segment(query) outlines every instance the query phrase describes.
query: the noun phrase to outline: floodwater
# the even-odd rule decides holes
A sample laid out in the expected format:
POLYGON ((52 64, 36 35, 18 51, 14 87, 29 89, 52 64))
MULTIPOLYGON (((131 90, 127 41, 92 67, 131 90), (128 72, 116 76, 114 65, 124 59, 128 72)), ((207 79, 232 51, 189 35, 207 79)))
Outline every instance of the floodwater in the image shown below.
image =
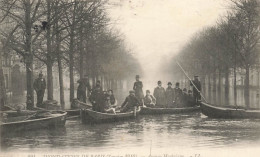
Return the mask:
MULTIPOLYGON (((207 117, 200 113, 191 113, 193 114, 171 115, 143 116, 141 115, 135 119, 126 121, 106 124, 90 125, 82 124, 80 119, 75 119, 67 120, 65 127, 53 129, 48 129, 27 131, 3 135, 1 138, 1 151, 7 152, 14 151, 22 151, 27 152, 36 151, 71 151, 76 152, 80 150, 94 152, 119 151, 142 150, 143 153, 148 155, 155 149, 181 150, 186 149, 204 150, 207 149, 219 150, 226 149, 236 149, 253 148, 260 149, 260 120, 238 119, 212 119, 207 117)), ((119 97, 119 102, 122 102, 128 91, 123 92, 118 90, 119 91, 115 91, 116 96, 119 97)), ((68 103, 66 108, 68 108, 68 103)))

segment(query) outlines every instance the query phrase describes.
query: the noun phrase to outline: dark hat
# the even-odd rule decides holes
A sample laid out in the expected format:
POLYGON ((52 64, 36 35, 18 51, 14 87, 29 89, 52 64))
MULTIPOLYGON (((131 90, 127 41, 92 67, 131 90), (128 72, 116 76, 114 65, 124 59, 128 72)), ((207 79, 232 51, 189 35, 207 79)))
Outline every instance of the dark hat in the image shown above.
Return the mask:
POLYGON ((168 85, 172 85, 172 83, 170 82, 168 82, 168 85))
POLYGON ((101 83, 100 79, 99 81, 98 79, 97 83, 101 83))
POLYGON ((200 76, 197 75, 194 76, 195 78, 200 76))
POLYGON ((159 81, 158 80, 157 84, 161 84, 163 82, 159 81))
POLYGON ((134 90, 130 90, 129 93, 135 93, 135 91, 134 90))
POLYGON ((140 78, 140 76, 138 75, 136 75, 136 78, 140 78))
POLYGON ((40 71, 39 76, 43 76, 42 71, 41 73, 40 71))
POLYGON ((182 90, 186 92, 188 90, 185 88, 182 90))
POLYGON ((178 82, 177 81, 175 85, 178 86, 181 84, 178 82))
POLYGON ((150 90, 147 90, 145 91, 150 93, 150 90))

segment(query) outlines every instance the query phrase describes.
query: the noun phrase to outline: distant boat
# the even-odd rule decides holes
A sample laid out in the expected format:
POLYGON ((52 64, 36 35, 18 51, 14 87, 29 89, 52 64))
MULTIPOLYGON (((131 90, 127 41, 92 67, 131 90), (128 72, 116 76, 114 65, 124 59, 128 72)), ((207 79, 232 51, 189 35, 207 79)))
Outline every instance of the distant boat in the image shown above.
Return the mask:
POLYGON ((213 106, 207 103, 202 102, 200 103, 201 111, 202 113, 207 116, 212 118, 216 118, 237 119, 242 119, 240 118, 247 119, 260 119, 260 110, 258 109, 248 109, 241 107, 223 107, 213 106))
POLYGON ((151 115, 158 114, 177 114, 188 113, 200 111, 200 107, 198 106, 193 106, 195 107, 190 107, 174 108, 159 108, 153 107, 155 108, 147 107, 142 107, 140 114, 144 114, 148 115, 147 114, 151 115))
POLYGON ((61 111, 41 111, 39 112, 31 113, 17 116, 13 115, 8 115, 8 113, 1 113, 1 121, 0 128, 1 134, 5 133, 18 131, 23 130, 27 130, 42 129, 54 127, 63 126, 65 125, 67 112, 61 111))
POLYGON ((117 114, 109 113, 103 113, 94 111, 91 109, 82 109, 81 112, 81 119, 83 123, 102 123, 113 122, 125 120, 130 119, 134 119, 139 113, 141 109, 139 108, 135 111, 134 111, 123 113, 115 113, 117 114))

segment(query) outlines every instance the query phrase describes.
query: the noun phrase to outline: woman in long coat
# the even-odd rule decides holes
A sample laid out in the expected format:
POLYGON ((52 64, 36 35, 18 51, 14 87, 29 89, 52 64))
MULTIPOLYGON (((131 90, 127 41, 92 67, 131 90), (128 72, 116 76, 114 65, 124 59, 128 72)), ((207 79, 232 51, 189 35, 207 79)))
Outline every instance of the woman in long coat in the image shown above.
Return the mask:
POLYGON ((165 107, 166 101, 165 101, 166 99, 165 90, 162 86, 162 85, 161 81, 158 81, 158 88, 157 86, 154 90, 154 93, 153 94, 156 99, 156 106, 165 107))
POLYGON ((133 90, 135 91, 135 95, 138 99, 140 104, 143 104, 144 94, 143 95, 143 90, 142 87, 143 89, 143 85, 142 82, 138 79, 140 79, 140 76, 138 75, 136 75, 136 82, 134 83, 133 90))

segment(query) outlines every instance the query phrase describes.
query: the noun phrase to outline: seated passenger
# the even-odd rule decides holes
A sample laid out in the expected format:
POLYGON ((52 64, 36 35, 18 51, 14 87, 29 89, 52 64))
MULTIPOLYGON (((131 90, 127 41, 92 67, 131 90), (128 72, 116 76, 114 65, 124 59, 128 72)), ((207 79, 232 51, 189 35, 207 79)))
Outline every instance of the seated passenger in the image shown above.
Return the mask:
POLYGON ((108 94, 110 98, 110 102, 112 106, 116 106, 117 105, 117 101, 114 96, 113 92, 114 91, 110 89, 109 91, 108 89, 108 94))
POLYGON ((129 96, 127 96, 125 100, 121 106, 121 108, 120 112, 129 112, 134 110, 134 107, 136 107, 140 105, 139 102, 139 101, 135 95, 135 91, 134 90, 130 90, 129 92, 129 96))
POLYGON ((103 104, 104 107, 102 112, 107 113, 111 113, 116 114, 115 109, 116 108, 113 108, 110 102, 110 96, 108 95, 107 94, 104 102, 104 106, 103 104))
POLYGON ((151 95, 149 90, 146 90, 146 96, 144 98, 144 105, 148 107, 155 107, 156 101, 155 97, 152 95, 151 95))

